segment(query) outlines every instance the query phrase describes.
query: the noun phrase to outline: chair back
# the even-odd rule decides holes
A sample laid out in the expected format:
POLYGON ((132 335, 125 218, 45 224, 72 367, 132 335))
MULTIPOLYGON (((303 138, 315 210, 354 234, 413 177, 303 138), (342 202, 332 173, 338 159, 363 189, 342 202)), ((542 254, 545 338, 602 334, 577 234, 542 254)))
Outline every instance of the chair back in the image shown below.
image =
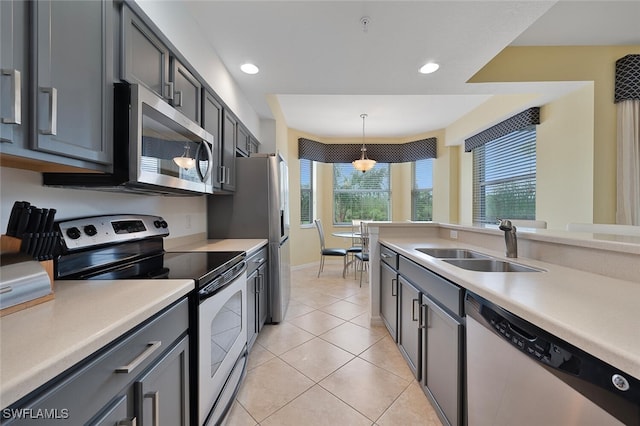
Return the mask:
POLYGON ((361 222, 360 223, 360 237, 362 244, 362 253, 364 254, 368 254, 369 252, 369 240, 368 223, 363 221, 361 222))
MULTIPOLYGON (((352 233, 356 233, 361 231, 361 226, 360 226, 362 222, 361 220, 352 220, 352 233)), ((354 235, 352 239, 352 247, 358 247, 362 245, 361 240, 360 238, 354 235)))
POLYGON ((320 220, 314 220, 314 222, 318 231, 320 240, 321 250, 324 250, 325 248, 325 242, 323 228, 320 220))

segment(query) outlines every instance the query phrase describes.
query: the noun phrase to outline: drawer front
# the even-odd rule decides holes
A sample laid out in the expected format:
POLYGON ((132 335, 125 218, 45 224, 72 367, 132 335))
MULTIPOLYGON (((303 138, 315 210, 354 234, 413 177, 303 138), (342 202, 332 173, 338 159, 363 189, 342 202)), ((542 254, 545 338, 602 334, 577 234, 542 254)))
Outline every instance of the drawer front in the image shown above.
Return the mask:
POLYGON ((248 257, 247 262, 247 276, 251 275, 251 273, 258 269, 260 265, 266 262, 268 258, 268 246, 264 246, 264 247, 260 249, 252 255, 248 257))
POLYGON ((400 256, 399 261, 399 273, 404 276, 439 303, 456 315, 463 316, 464 293, 464 289, 453 283, 437 275, 425 268, 418 265, 410 260, 400 256))
POLYGON ((395 270, 399 269, 398 268, 398 254, 392 250, 383 245, 380 245, 380 257, 382 261, 391 267, 395 270))
MULTIPOLYGON (((100 351, 80 363, 84 365, 70 374, 60 378, 54 384, 16 408, 53 409, 66 410, 69 422, 73 424, 84 424, 105 406, 113 396, 118 394, 168 349, 176 339, 188 330, 188 300, 184 299, 176 305, 170 308, 104 352, 100 351)), ((10 424, 22 424, 21 420, 10 424)))

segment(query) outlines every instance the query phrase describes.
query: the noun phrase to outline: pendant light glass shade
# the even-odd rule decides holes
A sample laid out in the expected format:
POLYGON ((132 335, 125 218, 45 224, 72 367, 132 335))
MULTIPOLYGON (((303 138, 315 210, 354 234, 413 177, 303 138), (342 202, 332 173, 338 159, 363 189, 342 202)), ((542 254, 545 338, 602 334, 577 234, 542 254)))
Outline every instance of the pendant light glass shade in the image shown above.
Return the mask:
POLYGON ((360 114, 363 121, 363 142, 361 150, 361 155, 360 159, 352 161, 352 164, 355 169, 360 171, 364 173, 367 171, 372 169, 375 165, 376 161, 368 158, 366 152, 367 150, 365 144, 365 119, 367 116, 367 114, 360 114))
POLYGON ((196 163, 194 158, 190 157, 190 147, 186 144, 184 153, 179 157, 174 157, 173 160, 179 167, 188 170, 194 168, 196 163))

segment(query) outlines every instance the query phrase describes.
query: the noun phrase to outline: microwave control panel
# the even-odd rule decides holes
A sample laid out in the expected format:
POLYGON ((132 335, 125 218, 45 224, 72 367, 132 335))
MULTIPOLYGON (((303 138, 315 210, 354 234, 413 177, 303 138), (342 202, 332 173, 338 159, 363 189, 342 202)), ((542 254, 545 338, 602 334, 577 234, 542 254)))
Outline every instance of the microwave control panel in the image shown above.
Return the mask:
POLYGON ((108 216, 97 216, 61 221, 56 223, 63 244, 68 252, 119 242, 123 242, 152 237, 166 237, 169 233, 168 223, 161 217, 148 215, 112 215, 108 216))

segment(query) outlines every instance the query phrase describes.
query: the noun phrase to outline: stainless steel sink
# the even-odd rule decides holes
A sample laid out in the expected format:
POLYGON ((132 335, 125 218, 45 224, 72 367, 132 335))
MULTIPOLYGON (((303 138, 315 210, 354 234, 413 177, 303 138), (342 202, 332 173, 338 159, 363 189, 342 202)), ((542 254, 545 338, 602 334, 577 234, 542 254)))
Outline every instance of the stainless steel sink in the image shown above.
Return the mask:
POLYGON ((535 268, 496 259, 488 259, 444 259, 443 261, 452 265, 468 270, 483 272, 542 272, 542 270, 535 268))
POLYGON ((490 257, 486 255, 470 250, 466 249, 448 248, 417 248, 416 250, 428 255, 434 257, 441 259, 489 259, 490 257))

